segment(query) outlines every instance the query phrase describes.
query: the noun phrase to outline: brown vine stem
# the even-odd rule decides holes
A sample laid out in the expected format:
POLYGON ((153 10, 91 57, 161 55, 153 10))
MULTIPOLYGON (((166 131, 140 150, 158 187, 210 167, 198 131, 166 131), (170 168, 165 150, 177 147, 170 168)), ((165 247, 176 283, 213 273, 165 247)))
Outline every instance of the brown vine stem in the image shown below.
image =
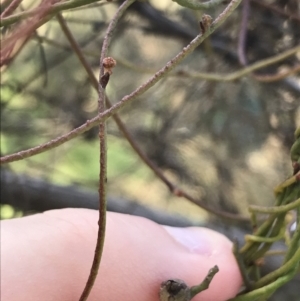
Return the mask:
MULTIPOLYGON (((99 225, 96 245, 94 257, 90 273, 87 282, 79 300, 80 301, 84 301, 88 298, 96 279, 98 272, 103 252, 105 238, 106 222, 106 210, 107 204, 106 193, 107 169, 106 124, 106 120, 100 120, 99 127, 100 153, 100 163, 99 186, 99 218, 98 225, 99 225)), ((135 0, 126 0, 118 9, 109 25, 103 42, 100 60, 99 85, 98 86, 98 111, 100 116, 105 110, 105 88, 107 87, 102 84, 102 79, 104 75, 104 66, 103 62, 107 55, 108 49, 112 35, 118 21, 122 16, 126 10, 135 0)))
POLYGON ((179 53, 157 72, 147 81, 136 89, 136 90, 125 96, 118 102, 106 111, 87 121, 80 126, 67 133, 48 142, 35 147, 12 154, 0 158, 0 164, 8 163, 24 159, 41 153, 59 146, 60 145, 77 137, 81 134, 87 131, 101 122, 99 121, 104 121, 113 115, 121 109, 130 103, 156 84, 161 79, 171 72, 181 61, 191 53, 211 34, 227 19, 240 3, 243 0, 232 0, 225 9, 212 24, 203 35, 201 33, 197 36, 179 53))
MULTIPOLYGON (((186 192, 182 190, 170 181, 156 165, 151 161, 140 147, 123 122, 116 112, 112 117, 116 123, 119 129, 122 134, 126 139, 130 145, 140 158, 169 189, 171 193, 179 197, 183 197, 193 203, 197 205, 208 212, 225 219, 231 219, 242 222, 244 221, 248 223, 249 219, 240 215, 221 211, 211 208, 203 203, 202 201, 194 198, 186 192)), ((90 80, 94 88, 98 90, 98 82, 90 66, 86 60, 78 44, 74 38, 70 30, 67 25, 65 20, 60 13, 56 16, 60 25, 72 48, 75 52, 82 65, 87 73, 90 80)), ((106 94, 105 98, 107 107, 110 108, 112 105, 109 99, 106 94)))

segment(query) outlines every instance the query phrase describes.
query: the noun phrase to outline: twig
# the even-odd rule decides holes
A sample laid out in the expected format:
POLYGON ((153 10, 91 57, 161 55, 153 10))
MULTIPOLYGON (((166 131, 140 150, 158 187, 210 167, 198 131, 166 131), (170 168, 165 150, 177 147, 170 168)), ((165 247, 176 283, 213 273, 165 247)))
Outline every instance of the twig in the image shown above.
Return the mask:
POLYGON ((242 64, 240 65, 246 66, 247 64, 247 60, 245 52, 246 41, 247 35, 247 30, 249 15, 250 5, 249 0, 244 0, 243 4, 242 13, 242 22, 241 22, 239 35, 238 42, 238 54, 239 62, 242 64))
MULTIPOLYGON (((107 158, 106 135, 106 123, 104 119, 99 124, 100 155, 100 163, 99 186, 99 218, 98 225, 99 225, 96 245, 94 257, 90 273, 85 287, 81 295, 79 301, 83 301, 87 300, 96 279, 98 272, 103 252, 105 238, 106 220, 106 210, 107 204, 106 193, 107 171, 107 158)), ((107 55, 108 49, 112 35, 117 23, 127 9, 135 0, 126 0, 119 8, 109 24, 102 47, 100 59, 100 69, 98 91, 99 98, 98 99, 98 111, 100 116, 105 110, 105 93, 106 83, 104 86, 101 79, 108 74, 108 80, 109 78, 109 74, 104 72, 104 61, 107 55)))
POLYGON ((298 183, 296 182, 300 181, 300 171, 297 172, 297 173, 283 182, 277 186, 275 187, 274 191, 275 195, 281 194, 285 189, 293 184, 298 183))
POLYGON ((153 86, 161 79, 167 75, 171 71, 185 58, 191 53, 211 34, 226 20, 242 0, 232 0, 226 8, 212 24, 212 26, 206 31, 204 35, 200 34, 194 39, 178 54, 172 59, 146 82, 140 86, 133 92, 125 96, 117 103, 103 113, 99 114, 82 125, 67 133, 48 142, 38 146, 6 156, 0 158, 0 164, 8 163, 30 157, 54 148, 76 137, 97 125, 100 121, 104 121, 144 93, 153 86))
MULTIPOLYGON (((178 197, 183 197, 193 203, 197 205, 203 209, 211 213, 224 219, 230 219, 243 222, 248 222, 248 218, 240 215, 221 211, 211 208, 205 204, 200 200, 194 198, 186 192, 179 188, 169 180, 163 173, 147 156, 132 136, 116 112, 112 117, 116 123, 120 131, 137 154, 140 158, 154 173, 168 188, 170 192, 178 197)), ((98 87, 98 83, 96 78, 91 68, 85 58, 80 48, 69 29, 63 17, 59 14, 58 20, 61 27, 73 49, 77 55, 80 61, 87 73, 91 82, 95 89, 99 88, 98 87)), ((112 105, 107 96, 105 97, 107 106, 109 109, 112 105)))
MULTIPOLYGON (((186 192, 179 189, 165 177, 161 171, 151 162, 134 141, 130 134, 122 122, 116 114, 114 118, 119 128, 130 144, 140 157, 154 172, 168 187, 173 194, 184 197, 188 200, 199 206, 205 210, 211 213, 226 219, 231 219, 239 221, 248 221, 248 218, 241 216, 237 214, 229 213, 213 209, 204 204, 199 200, 197 200, 191 196, 186 192)), ((65 23, 61 24, 62 28, 69 40, 72 46, 86 70, 92 82, 94 87, 99 86, 92 71, 86 62, 77 44, 69 30, 67 28, 65 23)), ((70 133, 76 137, 77 133, 82 133, 87 129, 85 128, 91 129, 91 124, 95 118, 90 123, 88 122, 78 129, 78 132, 74 133, 75 130, 70 133)), ((19 160, 22 159, 23 154, 20 152, 14 155, 17 156, 19 160)), ((107 97, 106 100, 110 107, 111 105, 107 97)), ((52 139, 51 143, 57 142, 52 139)), ((63 136, 67 139, 66 135, 63 136)))
MULTIPOLYGON (((272 215, 256 230, 254 234, 258 236, 262 236, 266 235, 269 231, 270 228, 274 222, 276 218, 276 217, 272 215)), ((246 252, 251 254, 253 253, 253 249, 254 247, 252 242, 246 242, 244 246, 241 248, 240 252, 242 253, 246 253, 246 252)))
POLYGON ((254 235, 250 235, 250 234, 245 235, 245 238, 246 242, 252 241, 253 242, 271 243, 275 242, 283 238, 284 236, 284 229, 281 229, 281 230, 276 236, 272 237, 263 237, 254 235))
POLYGON ((190 288, 191 298, 192 298, 201 292, 207 289, 208 289, 210 284, 213 279, 213 278, 219 271, 219 270, 218 266, 214 266, 214 267, 210 269, 206 277, 205 278, 199 285, 193 286, 190 288))
MULTIPOLYGON (((86 122, 86 123, 70 132, 47 143, 33 148, 0 158, 0 163, 7 163, 27 158, 58 146, 74 138, 95 126, 101 120, 105 120, 118 111, 122 104, 121 101, 105 112, 86 122)), ((142 152, 135 143, 132 143, 133 139, 128 139, 130 135, 128 131, 124 130, 123 126, 123 132, 131 145, 143 160, 169 188, 171 192, 178 196, 182 196, 201 207, 209 212, 226 219, 231 219, 248 222, 248 218, 235 214, 219 211, 211 208, 204 204, 199 200, 195 199, 187 193, 179 189, 166 178, 161 172, 142 152)), ((134 100, 138 95, 142 94, 141 89, 145 91, 148 89, 172 69, 189 53, 197 47, 195 43, 200 43, 205 39, 200 35, 195 39, 179 54, 157 73, 145 84, 141 86, 130 95, 123 98, 122 102, 134 100)), ((227 13, 231 11, 229 8, 224 11, 223 15, 215 21, 214 28, 209 28, 210 32, 220 26, 219 22, 223 22, 227 13)), ((121 121, 116 118, 115 119, 121 126, 121 121)), ((241 1, 234 1, 234 4, 238 3, 241 1)), ((209 36, 207 32, 205 36, 209 36)))

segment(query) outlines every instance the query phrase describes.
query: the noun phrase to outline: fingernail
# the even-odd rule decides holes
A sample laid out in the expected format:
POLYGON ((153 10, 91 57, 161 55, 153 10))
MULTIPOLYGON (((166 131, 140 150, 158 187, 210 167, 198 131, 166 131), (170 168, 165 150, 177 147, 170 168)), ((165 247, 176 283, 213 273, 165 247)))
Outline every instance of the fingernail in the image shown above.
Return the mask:
POLYGON ((166 231, 179 243, 189 250, 192 253, 198 253, 203 255, 210 256, 214 253, 214 245, 213 239, 210 235, 210 231, 206 229, 200 228, 180 228, 165 226, 166 231))

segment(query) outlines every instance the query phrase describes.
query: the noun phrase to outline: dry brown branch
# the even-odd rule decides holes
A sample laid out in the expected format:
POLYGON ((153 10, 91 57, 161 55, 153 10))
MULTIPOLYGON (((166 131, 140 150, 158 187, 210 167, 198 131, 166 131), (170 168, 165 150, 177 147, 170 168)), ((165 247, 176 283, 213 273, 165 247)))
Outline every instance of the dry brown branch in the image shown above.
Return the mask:
POLYGON ((82 125, 75 129, 67 133, 48 142, 32 148, 9 155, 0 158, 0 164, 8 163, 24 159, 41 153, 59 146, 68 141, 77 137, 81 134, 87 131, 98 124, 101 121, 105 121, 121 109, 136 99, 156 84, 161 79, 171 72, 179 63, 191 53, 211 34, 224 22, 231 13, 239 4, 242 0, 233 0, 212 24, 212 25, 203 35, 201 34, 197 35, 186 47, 157 72, 147 81, 132 92, 124 97, 114 105, 103 113, 87 121, 82 125))
MULTIPOLYGON (((172 194, 178 197, 183 197, 193 203, 197 205, 208 212, 225 219, 232 219, 238 221, 244 222, 248 222, 249 219, 240 215, 221 211, 211 208, 203 203, 200 199, 197 199, 193 197, 187 192, 178 187, 167 178, 159 168, 149 159, 145 153, 140 147, 117 113, 112 116, 120 131, 126 139, 130 145, 140 158, 154 173, 168 188, 172 194)), ((72 48, 76 54, 81 63, 88 75, 89 79, 93 86, 97 90, 98 88, 98 83, 96 78, 91 68, 85 58, 79 46, 74 38, 65 21, 59 13, 58 17, 58 21, 72 48)), ((107 107, 110 108, 112 105, 107 95, 105 98, 107 107)))

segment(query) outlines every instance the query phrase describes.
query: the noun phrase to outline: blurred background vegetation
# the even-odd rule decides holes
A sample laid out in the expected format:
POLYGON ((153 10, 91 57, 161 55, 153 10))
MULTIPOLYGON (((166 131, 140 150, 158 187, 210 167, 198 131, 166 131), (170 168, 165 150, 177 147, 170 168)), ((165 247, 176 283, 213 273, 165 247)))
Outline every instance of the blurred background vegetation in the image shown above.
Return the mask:
MULTIPOLYGON (((245 1, 217 32, 210 37, 171 74, 122 111, 120 115, 135 139, 151 160, 163 171, 166 176, 205 204, 225 211, 247 215, 247 204, 273 204, 273 187, 292 173, 288 151, 292 144, 295 127, 300 126, 300 74, 286 71, 299 67, 300 54, 299 50, 285 59, 231 81, 206 80, 199 77, 199 73, 212 73, 223 77, 254 63, 274 56, 299 46, 300 34, 299 2, 295 0, 245 1), (288 72, 286 76, 277 76, 288 72)), ((84 70, 54 17, 34 31, 20 52, 3 66, 1 78, 1 156, 6 155, 41 144, 71 130, 97 114, 97 96, 84 70)), ((186 45, 200 30, 199 21, 203 12, 186 9, 169 0, 135 2, 118 25, 108 54, 118 60, 107 89, 108 96, 114 103, 143 83, 186 45)), ((181 215, 195 221, 207 220, 207 214, 197 206, 171 194, 166 186, 144 165, 119 132, 113 120, 108 120, 108 195, 132 200, 153 208, 181 215)), ((97 126, 78 138, 50 151, 21 161, 3 165, 2 172, 9 171, 17 175, 24 175, 56 185, 72 185, 97 191, 99 169, 98 130, 97 126)), ((100 50, 107 25, 116 9, 118 1, 102 2, 67 11, 62 13, 94 72, 98 76, 100 50)), ((37 5, 36 1, 23 1, 15 12, 30 9, 37 5)), ((205 12, 214 18, 224 9, 225 4, 205 12)), ((19 23, 2 27, 3 38, 17 27, 19 23)), ((13 214, 11 207, 6 206, 2 208, 2 218, 13 214)), ((3 12, 8 1, 4 1, 1 8, 3 12)), ((9 199, 2 199, 2 203, 9 205, 9 199)), ((15 182, 13 189, 19 189, 15 182)))

